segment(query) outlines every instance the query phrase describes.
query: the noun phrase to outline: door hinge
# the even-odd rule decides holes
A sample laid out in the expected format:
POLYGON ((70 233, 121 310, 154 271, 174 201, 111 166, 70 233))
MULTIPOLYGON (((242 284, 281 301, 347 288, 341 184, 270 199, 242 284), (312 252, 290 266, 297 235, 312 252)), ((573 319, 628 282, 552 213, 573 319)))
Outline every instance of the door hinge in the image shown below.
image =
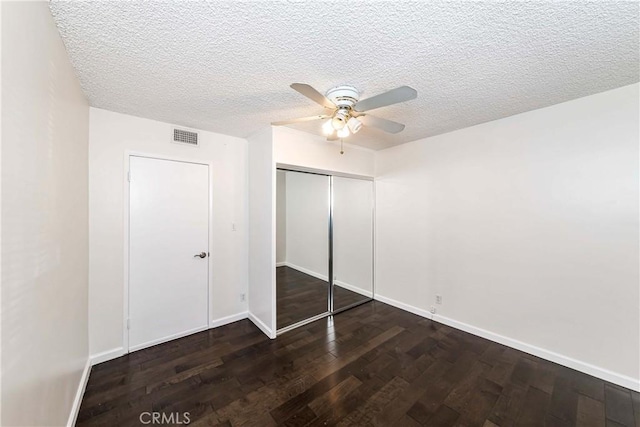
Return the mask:
POLYGON ((126 325, 128 330, 130 329, 130 319, 127 319, 126 325))
POLYGON ((131 174, 129 170, 127 173, 127 181, 130 182, 131 182, 131 174))

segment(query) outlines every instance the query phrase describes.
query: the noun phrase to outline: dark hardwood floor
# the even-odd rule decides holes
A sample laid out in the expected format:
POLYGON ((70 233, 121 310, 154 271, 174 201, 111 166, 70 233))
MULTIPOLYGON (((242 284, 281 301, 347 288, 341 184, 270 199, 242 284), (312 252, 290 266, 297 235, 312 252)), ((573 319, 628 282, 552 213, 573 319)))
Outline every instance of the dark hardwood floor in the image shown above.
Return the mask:
MULTIPOLYGON (((319 314, 324 313, 328 310, 328 283, 315 277, 286 266, 276 267, 277 325, 278 329, 288 326, 319 314)), ((350 305, 368 299, 359 294, 335 285, 334 290, 334 299, 336 309, 350 305)))
POLYGON ((247 320, 241 321, 133 353, 93 367, 79 415, 77 425, 140 426, 140 413, 156 411, 166 414, 189 412, 191 425, 262 426, 281 425, 426 426, 617 426, 638 427, 640 423, 640 395, 604 381, 411 314, 378 302, 371 302, 334 316, 309 324, 270 340, 247 320))

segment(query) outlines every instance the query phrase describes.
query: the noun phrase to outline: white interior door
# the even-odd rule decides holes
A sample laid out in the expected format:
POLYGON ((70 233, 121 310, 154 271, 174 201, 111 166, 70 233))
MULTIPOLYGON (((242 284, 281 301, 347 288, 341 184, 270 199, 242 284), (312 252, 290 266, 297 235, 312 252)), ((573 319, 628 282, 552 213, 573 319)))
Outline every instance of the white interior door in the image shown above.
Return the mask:
POLYGON ((205 329, 208 325, 208 277, 209 171, 207 165, 142 157, 130 156, 129 283, 129 352, 205 329))

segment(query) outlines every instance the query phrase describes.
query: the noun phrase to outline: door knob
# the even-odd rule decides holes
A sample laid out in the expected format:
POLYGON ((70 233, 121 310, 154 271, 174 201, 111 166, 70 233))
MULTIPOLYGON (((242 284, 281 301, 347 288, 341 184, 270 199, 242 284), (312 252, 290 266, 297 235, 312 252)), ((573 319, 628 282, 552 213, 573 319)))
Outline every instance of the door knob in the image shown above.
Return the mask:
POLYGON ((202 252, 199 254, 194 255, 194 257, 205 258, 207 256, 206 252, 202 252))

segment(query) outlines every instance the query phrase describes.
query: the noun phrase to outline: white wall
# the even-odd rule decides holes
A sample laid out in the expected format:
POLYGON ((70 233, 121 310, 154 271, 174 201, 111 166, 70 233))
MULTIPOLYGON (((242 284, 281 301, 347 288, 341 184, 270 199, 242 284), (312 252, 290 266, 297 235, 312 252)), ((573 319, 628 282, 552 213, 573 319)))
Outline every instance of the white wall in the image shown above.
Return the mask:
POLYGON ((330 182, 328 176, 297 172, 286 172, 286 211, 287 223, 286 244, 287 252, 286 263, 291 267, 324 280, 328 279, 328 250, 330 182))
POLYGON ((88 219, 87 160, 89 108, 67 56, 46 2, 2 2, 2 256, 2 425, 63 425, 73 420, 88 371, 88 219))
POLYGON ((326 141, 326 138, 300 131, 284 127, 273 127, 274 158, 276 163, 303 166, 311 168, 368 176, 374 176, 375 168, 374 151, 357 146, 345 146, 345 153, 341 155, 339 143, 326 141))
POLYGON ((249 230, 249 317, 265 334, 275 339, 276 323, 275 300, 275 251, 276 232, 275 228, 276 176, 275 164, 273 160, 273 138, 271 127, 248 137, 248 204, 249 212, 248 216, 249 230))
POLYGON ((276 176, 276 225, 276 263, 278 264, 286 262, 286 172, 278 170, 276 176))
POLYGON ((436 306, 442 317, 553 353, 558 361, 630 387, 638 387, 640 351, 638 180, 639 100, 637 84, 384 150, 377 154, 377 283, 376 294, 426 314, 438 294, 443 296, 443 304, 436 306))
MULTIPOLYGON (((334 279, 336 284, 369 297, 373 297, 373 181, 362 180, 342 177, 333 177, 333 241, 334 279)), ((336 308, 340 307, 340 301, 336 301, 336 308)))
POLYGON ((92 356, 99 361, 122 354, 124 342, 124 241, 124 204, 126 176, 125 163, 125 152, 130 151, 146 154, 167 156, 179 159, 212 162, 212 244, 210 249, 212 266, 212 302, 211 323, 216 325, 237 318, 247 311, 247 303, 242 301, 240 295, 247 292, 247 237, 246 166, 247 144, 244 139, 203 131, 199 131, 201 144, 198 148, 171 143, 172 124, 125 115, 91 107, 90 112, 89 178, 90 201, 90 343, 92 356))

